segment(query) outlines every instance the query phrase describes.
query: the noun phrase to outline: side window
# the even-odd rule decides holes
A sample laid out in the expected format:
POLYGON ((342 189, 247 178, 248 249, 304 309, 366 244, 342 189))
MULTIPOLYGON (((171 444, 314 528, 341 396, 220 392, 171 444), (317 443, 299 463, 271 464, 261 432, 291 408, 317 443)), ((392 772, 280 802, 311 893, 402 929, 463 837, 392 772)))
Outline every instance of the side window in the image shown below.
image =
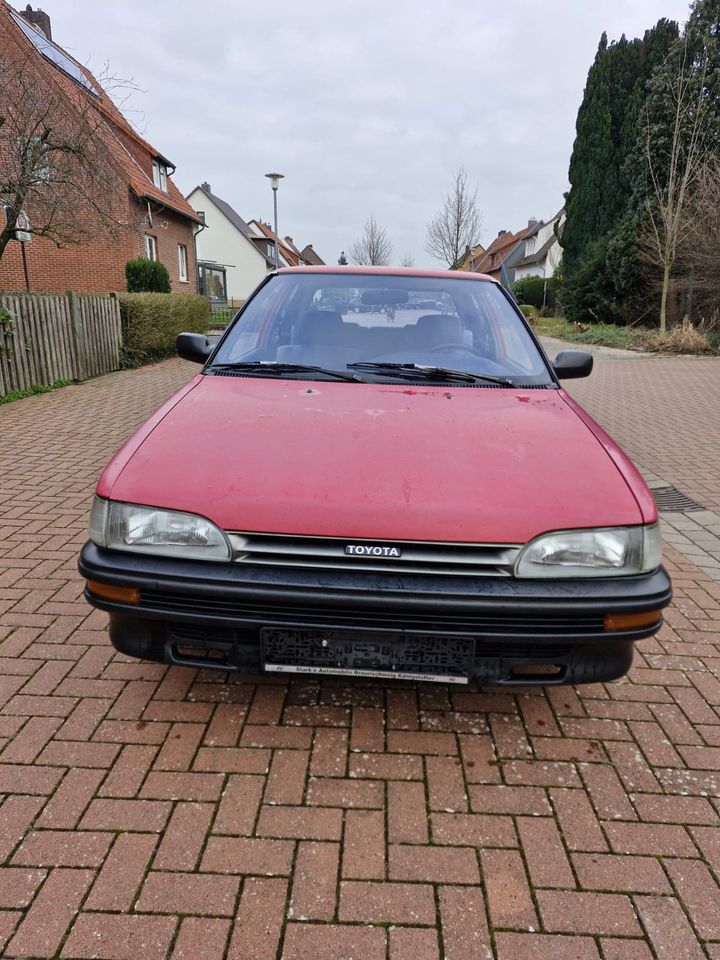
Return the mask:
POLYGON ((529 375, 536 375, 543 370, 533 344, 512 307, 501 293, 489 285, 478 292, 478 303, 480 316, 485 318, 484 324, 492 330, 497 359, 529 375))

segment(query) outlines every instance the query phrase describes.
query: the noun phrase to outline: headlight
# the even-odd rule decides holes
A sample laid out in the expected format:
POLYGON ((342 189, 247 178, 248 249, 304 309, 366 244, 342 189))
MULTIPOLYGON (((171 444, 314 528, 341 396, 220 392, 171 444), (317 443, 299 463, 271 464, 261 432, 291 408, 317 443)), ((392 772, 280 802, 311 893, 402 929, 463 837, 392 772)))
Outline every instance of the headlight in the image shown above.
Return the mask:
POLYGON ((182 558, 222 561, 229 561, 231 554, 229 544, 223 532, 209 520, 193 514, 109 501, 96 498, 92 510, 90 522, 90 539, 97 545, 113 549, 182 558))
POLYGON ((657 568, 661 560, 661 537, 658 523, 651 526, 586 530, 575 530, 545 534, 532 541, 521 551, 515 566, 515 576, 525 578, 564 578, 621 576, 648 572, 657 568))

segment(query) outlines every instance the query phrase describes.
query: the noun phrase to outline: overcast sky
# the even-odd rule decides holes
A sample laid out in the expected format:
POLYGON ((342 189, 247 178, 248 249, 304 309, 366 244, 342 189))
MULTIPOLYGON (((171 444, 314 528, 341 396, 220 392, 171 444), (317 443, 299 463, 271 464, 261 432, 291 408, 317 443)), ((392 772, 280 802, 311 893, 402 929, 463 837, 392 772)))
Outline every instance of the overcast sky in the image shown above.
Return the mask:
POLYGON ((309 241, 328 263, 355 240, 371 211, 387 230, 395 249, 395 262, 408 252, 419 266, 434 263, 424 250, 426 222, 437 208, 453 169, 462 163, 478 188, 485 246, 503 228, 518 230, 532 216, 546 220, 561 206, 578 107, 600 34, 638 36, 661 17, 686 19, 688 0, 508 0, 493 4, 476 0, 315 0, 296 5, 224 0, 198 4, 197 0, 44 0, 56 41, 98 73, 108 63, 113 73, 130 78, 143 90, 131 96, 129 116, 154 146, 177 165, 175 181, 185 194, 204 179, 245 218, 272 219, 272 193, 263 175, 274 169, 286 175, 279 192, 279 229, 302 247, 309 241))

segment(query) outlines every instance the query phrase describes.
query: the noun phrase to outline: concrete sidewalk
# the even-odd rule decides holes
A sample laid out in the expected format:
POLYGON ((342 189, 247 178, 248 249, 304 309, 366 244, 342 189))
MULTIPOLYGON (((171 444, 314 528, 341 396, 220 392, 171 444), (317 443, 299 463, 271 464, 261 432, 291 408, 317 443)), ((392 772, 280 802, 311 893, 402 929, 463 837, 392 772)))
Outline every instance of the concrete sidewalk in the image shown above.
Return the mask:
MULTIPOLYGON (((103 615, 84 604, 75 563, 85 532, 94 481, 109 456, 147 415, 196 371, 189 363, 170 362, 120 373, 0 408, 0 947, 7 957, 186 958, 256 960, 469 960, 477 957, 504 960, 720 960, 720 584, 671 547, 668 552, 676 599, 659 637, 641 643, 629 678, 613 684, 525 691, 477 691, 438 686, 247 678, 141 663, 113 654, 103 615)), ((569 383, 573 392, 644 467, 716 511, 720 505, 720 400, 716 361, 612 358, 600 360, 591 379, 569 383)))

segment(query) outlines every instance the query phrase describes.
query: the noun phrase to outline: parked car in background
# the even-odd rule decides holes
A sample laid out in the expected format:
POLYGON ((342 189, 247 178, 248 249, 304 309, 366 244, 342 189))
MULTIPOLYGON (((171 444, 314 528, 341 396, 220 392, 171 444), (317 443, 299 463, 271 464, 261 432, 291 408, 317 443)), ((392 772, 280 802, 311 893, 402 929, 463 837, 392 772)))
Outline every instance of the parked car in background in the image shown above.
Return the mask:
POLYGON ((177 339, 179 356, 201 364, 198 374, 150 418, 113 458, 98 483, 87 542, 79 559, 89 602, 109 613, 111 642, 126 655, 190 666, 257 673, 293 673, 527 686, 612 680, 630 668, 634 642, 657 631, 672 593, 662 562, 654 499, 629 459, 559 384, 563 378, 587 376, 592 369, 592 355, 568 349, 549 362, 515 303, 497 282, 475 274, 375 268, 295 268, 274 273, 259 287, 214 348, 203 335, 183 334, 177 339), (380 311, 372 326, 317 306, 352 286, 362 306, 380 311), (419 292, 446 312, 406 313, 402 323, 390 321, 419 292))
POLYGON ((347 307, 347 312, 359 313, 372 312, 374 311, 374 307, 363 302, 361 297, 355 297, 348 302, 347 307))

